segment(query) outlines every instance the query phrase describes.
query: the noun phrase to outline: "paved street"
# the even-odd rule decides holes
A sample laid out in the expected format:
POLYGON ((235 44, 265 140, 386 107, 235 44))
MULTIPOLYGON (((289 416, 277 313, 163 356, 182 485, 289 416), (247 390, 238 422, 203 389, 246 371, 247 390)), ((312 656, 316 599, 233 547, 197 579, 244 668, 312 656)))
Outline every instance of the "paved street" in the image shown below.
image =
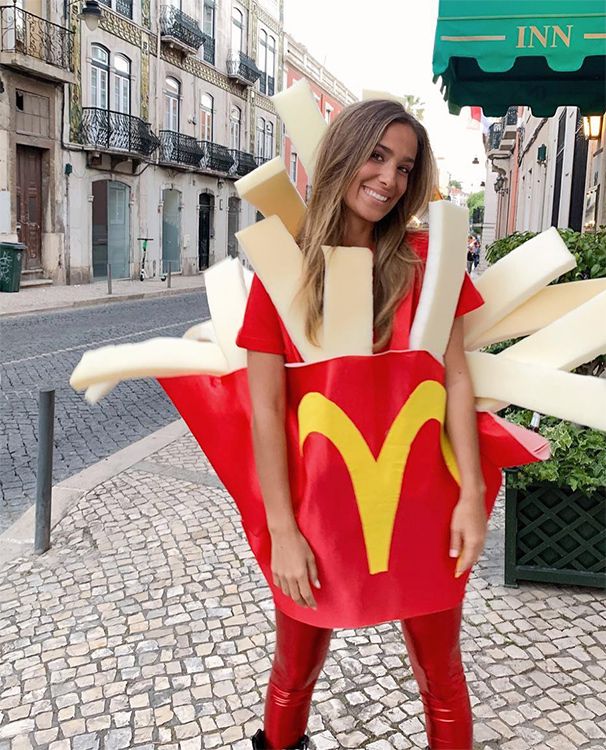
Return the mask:
POLYGON ((91 407, 68 386, 69 375, 86 349, 109 343, 124 343, 159 336, 181 336, 190 325, 209 316, 205 295, 203 291, 133 302, 122 302, 82 308, 66 312, 47 312, 1 320, 0 385, 1 420, 6 429, 0 433, 0 534, 34 501, 37 452, 38 389, 56 388, 55 452, 53 481, 58 482, 174 420, 177 414, 156 381, 138 380, 121 384, 97 406, 91 407))
MULTIPOLYGON (((271 598, 249 550, 233 504, 190 436, 181 437, 86 494, 53 532, 53 547, 45 556, 16 559, 0 574, 0 750, 94 750, 154 750, 249 749, 248 738, 260 725, 274 639, 271 598)), ((476 750, 602 750, 606 744, 606 596, 597 590, 539 585, 511 589, 502 586, 503 516, 501 499, 494 514, 485 555, 473 574, 466 603, 462 644, 474 709, 476 750)), ((371 750, 425 748, 421 706, 397 626, 387 624, 355 631, 341 630, 334 633, 330 655, 316 690, 310 726, 315 749, 364 748, 371 750)))

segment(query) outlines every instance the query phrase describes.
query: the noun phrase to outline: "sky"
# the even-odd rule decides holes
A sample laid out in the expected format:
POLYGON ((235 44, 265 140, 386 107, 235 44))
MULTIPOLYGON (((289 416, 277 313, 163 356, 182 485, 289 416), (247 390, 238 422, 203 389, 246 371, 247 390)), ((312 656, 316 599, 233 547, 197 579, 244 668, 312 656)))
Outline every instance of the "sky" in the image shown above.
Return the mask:
POLYGON ((284 0, 284 29, 298 42, 306 46, 310 53, 360 99, 364 88, 385 91, 400 96, 410 94, 417 96, 425 102, 424 123, 428 131, 442 177, 458 179, 468 191, 480 189, 480 181, 485 180, 484 151, 480 131, 471 127, 468 110, 464 109, 460 117, 450 115, 437 85, 432 82, 432 59, 435 29, 438 10, 438 0, 373 0, 369 3, 359 3, 354 0, 284 0), (479 159, 479 166, 471 165, 475 156, 479 159))

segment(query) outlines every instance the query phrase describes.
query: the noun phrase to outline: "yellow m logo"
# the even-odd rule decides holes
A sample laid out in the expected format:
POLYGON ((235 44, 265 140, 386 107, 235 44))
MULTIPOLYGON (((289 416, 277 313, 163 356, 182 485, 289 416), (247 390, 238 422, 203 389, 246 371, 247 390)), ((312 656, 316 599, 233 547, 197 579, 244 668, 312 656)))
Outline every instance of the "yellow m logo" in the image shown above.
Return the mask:
POLYGON ((349 471, 361 520, 370 575, 387 571, 394 525, 402 484, 402 479, 412 444, 418 432, 427 421, 435 418, 441 425, 440 443, 445 462, 453 478, 459 483, 459 475, 453 451, 443 428, 446 398, 445 387, 436 381, 428 380, 417 386, 392 423, 376 461, 364 438, 349 417, 340 407, 319 392, 305 394, 298 407, 300 449, 302 453, 306 438, 313 432, 324 435, 339 451, 349 471))

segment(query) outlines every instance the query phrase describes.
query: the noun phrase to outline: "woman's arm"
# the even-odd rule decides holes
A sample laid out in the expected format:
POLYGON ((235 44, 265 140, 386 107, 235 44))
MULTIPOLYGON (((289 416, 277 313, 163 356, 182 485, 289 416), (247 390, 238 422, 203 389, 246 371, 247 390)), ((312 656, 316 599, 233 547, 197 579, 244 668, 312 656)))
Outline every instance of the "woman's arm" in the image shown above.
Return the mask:
POLYGON ((455 454, 461 478, 460 497, 452 515, 450 557, 458 557, 456 577, 476 563, 483 549, 486 534, 487 520, 484 502, 485 487, 480 462, 474 394, 463 345, 463 317, 457 317, 454 322, 445 357, 447 401, 446 410, 446 430, 455 454))
POLYGON ((315 602, 309 583, 310 578, 315 586, 319 587, 314 556, 307 542, 300 532, 294 515, 289 487, 285 424, 286 398, 284 359, 281 355, 248 351, 248 377, 252 408, 252 432, 256 466, 266 511, 268 526, 272 544, 272 572, 275 585, 300 605, 315 607, 315 602))

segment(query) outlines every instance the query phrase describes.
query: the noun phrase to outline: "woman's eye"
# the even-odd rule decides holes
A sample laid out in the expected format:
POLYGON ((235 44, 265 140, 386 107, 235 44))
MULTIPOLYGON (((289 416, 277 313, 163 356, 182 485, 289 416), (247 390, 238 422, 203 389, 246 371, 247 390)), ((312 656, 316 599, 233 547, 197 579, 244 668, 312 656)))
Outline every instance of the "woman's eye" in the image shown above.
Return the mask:
POLYGON ((405 166, 403 166, 399 168, 402 173, 408 175, 410 172, 410 168, 405 166))
POLYGON ((372 156, 371 157, 372 159, 376 159, 378 160, 382 159, 382 155, 378 152, 373 152, 372 156))

